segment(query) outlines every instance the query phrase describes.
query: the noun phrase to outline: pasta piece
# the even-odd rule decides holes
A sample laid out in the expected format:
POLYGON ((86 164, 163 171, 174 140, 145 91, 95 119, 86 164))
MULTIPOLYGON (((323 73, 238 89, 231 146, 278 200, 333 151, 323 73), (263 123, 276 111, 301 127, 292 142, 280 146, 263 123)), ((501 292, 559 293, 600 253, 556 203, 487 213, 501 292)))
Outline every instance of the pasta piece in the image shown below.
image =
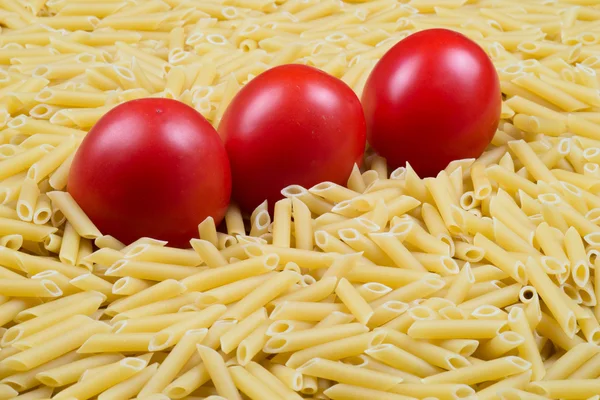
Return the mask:
POLYGON ((298 371, 306 375, 318 377, 333 380, 342 383, 353 383, 357 386, 372 389, 378 389, 389 390, 394 386, 402 382, 401 378, 386 374, 358 368, 341 363, 320 358, 314 358, 298 368, 298 371))
POLYGON ((178 378, 163 391, 169 394, 170 397, 177 398, 182 398, 196 389, 211 379, 206 367, 203 363, 192 368, 187 372, 178 378))
POLYGON ((393 290, 390 287, 376 282, 368 282, 358 287, 357 290, 361 297, 365 299, 368 302, 375 300, 387 294, 393 290))
POLYGON ((295 197, 292 200, 292 211, 294 222, 294 234, 296 242, 296 248, 307 250, 312 250, 313 246, 313 233, 311 217, 311 213, 307 205, 295 197))
POLYGON ((282 397, 297 400, 302 398, 280 380, 272 373, 258 363, 252 362, 245 367, 247 371, 269 388, 277 395, 282 397))
POLYGON ((0 218, 0 235, 20 234, 24 240, 28 240, 34 242, 42 242, 51 234, 55 233, 58 229, 50 227, 38 225, 28 222, 5 218, 0 218))
POLYGON ((58 387, 65 386, 69 384, 77 382, 80 376, 88 369, 97 367, 117 362, 124 358, 121 354, 104 354, 71 361, 66 364, 50 368, 40 373, 36 374, 36 378, 45 385, 51 387, 58 387))
POLYGON ((556 258, 558 260, 567 264, 568 264, 567 256, 563 250, 560 241, 556 239, 548 224, 543 221, 536 229, 536 239, 538 243, 542 249, 545 255, 556 258))
POLYGON ((422 382, 426 384, 433 383, 458 383, 473 384, 485 381, 498 379, 524 372, 532 368, 530 363, 518 357, 509 356, 485 362, 477 365, 473 365, 451 371, 443 372, 439 374, 424 378, 422 382))
POLYGON ((13 250, 19 250, 23 245, 23 239, 22 235, 16 234, 14 235, 7 235, 0 238, 0 245, 13 250))
POLYGON ((335 400, 340 399, 344 399, 355 400, 367 398, 375 398, 383 400, 406 400, 411 398, 411 397, 385 392, 383 391, 345 384, 336 384, 323 392, 330 398, 335 400))
POLYGON ((9 344, 27 335, 36 333, 52 325, 52 322, 61 321, 73 315, 81 314, 86 315, 92 315, 107 298, 100 293, 94 292, 84 292, 61 298, 37 306, 35 302, 29 303, 23 303, 29 305, 26 310, 20 310, 16 311, 15 320, 21 323, 10 328, 3 336, 3 345, 9 344), (24 323, 35 318, 35 322, 24 323))
POLYGON ((420 342, 412 339, 408 336, 400 332, 387 329, 386 343, 387 342, 391 343, 400 348, 416 356, 432 365, 445 369, 457 369, 468 365, 468 361, 461 356, 448 350, 426 342, 420 342))
POLYGON ((237 389, 234 381, 224 362, 223 358, 214 350, 202 345, 197 345, 198 351, 209 375, 219 394, 228 399, 237 399, 241 400, 241 396, 237 389))
POLYGON ((286 199, 287 200, 281 200, 275 204, 273 231, 273 245, 281 247, 290 247, 291 228, 290 225, 292 215, 291 210, 291 201, 286 199))
POLYGON ((204 240, 192 239, 191 244, 194 249, 201 259, 211 268, 222 266, 227 264, 227 262, 223 256, 218 250, 211 242, 204 240))
POLYGON ((192 251, 162 246, 154 246, 147 244, 141 244, 130 249, 124 256, 126 258, 138 261, 142 261, 189 266, 198 266, 201 264, 202 260, 199 255, 192 251))
POLYGON ((514 350, 523 344, 526 340, 520 334, 510 331, 503 332, 498 335, 484 344, 478 347, 476 352, 474 354, 484 360, 492 360, 505 355, 514 350))
POLYGON ((419 298, 426 297, 440 290, 445 286, 445 282, 437 277, 437 275, 430 275, 394 290, 386 295, 381 297, 370 304, 373 307, 378 307, 389 301, 400 301, 407 302, 415 300, 419 298))
POLYGON ((465 384, 428 384, 428 385, 408 383, 403 383, 392 389, 393 392, 408 396, 412 396, 415 395, 423 398, 427 398, 424 396, 437 397, 441 397, 449 395, 458 398, 467 398, 470 396, 474 395, 474 390, 465 384))
POLYGON ((252 258, 225 266, 202 271, 181 280, 181 283, 189 290, 203 291, 242 279, 258 275, 272 271, 280 262, 280 257, 276 254, 269 254, 252 258))
POLYGON ((450 207, 452 203, 448 201, 448 189, 436 179, 426 178, 424 182, 433 197, 438 209, 449 232, 453 234, 461 233, 460 227, 456 222, 452 214, 450 207))
POLYGON ((36 205, 40 192, 36 181, 29 179, 25 179, 21 189, 17 203, 17 213, 20 219, 24 221, 33 221, 34 212, 36 205))
POLYGON ((84 213, 69 194, 65 192, 58 192, 49 192, 48 195, 52 201, 53 205, 62 212, 73 226, 76 232, 82 237, 89 239, 94 239, 102 236, 101 234, 91 221, 84 213))
POLYGON ((271 390, 271 388, 255 377, 242 367, 240 366, 232 366, 228 369, 237 388, 251 399, 258 400, 263 399, 265 395, 270 398, 275 398, 279 396, 271 390))
POLYGON ((333 341, 295 352, 286 362, 286 366, 293 368, 298 368, 303 364, 314 358, 320 357, 329 360, 339 360, 350 357, 360 355, 368 349, 376 346, 382 343, 386 336, 386 331, 379 330, 333 341))
MULTIPOLYGON (((102 248, 89 255, 85 256, 84 260, 88 263, 95 264, 107 265, 111 265, 122 259, 124 255, 120 251, 109 248, 102 248)), ((75 233, 73 228, 68 228, 71 230, 71 234, 75 233)), ((66 233, 66 229, 70 224, 66 223, 65 228, 66 233)), ((66 240, 63 234, 63 241, 66 240)))
POLYGON ((14 389, 10 386, 5 384, 0 384, 0 396, 5 399, 13 399, 17 397, 19 393, 14 389))
POLYGON ((39 385, 39 381, 36 380, 35 375, 48 369, 68 364, 81 358, 75 352, 70 352, 70 353, 51 361, 31 370, 18 373, 14 373, 3 379, 3 382, 12 386, 21 392, 23 392, 39 385))
POLYGON ((514 303, 518 300, 522 285, 517 283, 512 285, 500 288, 499 290, 495 290, 491 292, 471 298, 460 305, 459 308, 466 310, 478 310, 482 307, 489 306, 500 308, 514 303))
POLYGON ((155 373, 139 392, 137 396, 147 396, 156 393, 160 393, 173 381, 189 359, 196 351, 196 346, 206 337, 207 329, 200 329, 187 331, 183 337, 160 365, 155 373))
POLYGON ((296 185, 292 185, 283 189, 282 193, 285 197, 289 198, 293 197, 297 197, 307 205, 313 214, 320 215, 324 214, 331 211, 334 206, 330 203, 317 196, 310 193, 304 188, 300 186, 296 185))
POLYGON ((116 304, 110 306, 107 310, 112 313, 121 313, 145 305, 158 301, 173 298, 185 292, 185 286, 174 280, 166 280, 139 292, 123 300, 116 304))
POLYGON ((315 328, 324 328, 330 326, 345 324, 352 321, 355 317, 350 314, 348 314, 338 311, 334 311, 326 317, 321 320, 321 321, 314 325, 315 328))
POLYGON ((31 400, 49 398, 52 396, 53 390, 52 388, 43 386, 37 389, 36 389, 15 397, 15 399, 20 400, 31 400))
POLYGON ((221 344, 221 348, 225 353, 229 353, 239 346, 242 341, 262 324, 267 318, 267 313, 265 309, 261 308, 242 320, 237 324, 226 332, 220 339, 221 344))
POLYGON ((300 350, 337 340, 367 332, 367 328, 357 323, 352 323, 312 329, 307 331, 303 330, 287 333, 278 334, 268 340, 264 347, 264 351, 268 353, 280 353, 300 350))
POLYGON ((542 98, 558 106, 566 111, 575 111, 579 109, 584 109, 588 107, 587 104, 583 103, 569 94, 562 91, 558 88, 532 75, 524 75, 512 80, 512 82, 536 94, 542 98))
POLYGON ((172 278, 180 280, 191 276, 199 272, 199 269, 195 267, 184 266, 172 264, 166 264, 122 259, 113 264, 105 273, 107 276, 120 277, 125 277, 130 276, 135 278, 156 281, 163 281, 172 278))
POLYGON ((52 213, 52 209, 51 202, 49 198, 46 194, 42 194, 37 198, 36 206, 33 213, 33 217, 32 221, 38 225, 43 225, 49 222, 51 218, 52 213))
POLYGON ((532 182, 510 171, 499 166, 492 165, 486 168, 486 172, 489 177, 498 183, 498 185, 508 192, 516 192, 521 190, 533 197, 537 197, 539 191, 536 185, 532 182))
POLYGON ((59 254, 59 258, 63 263, 67 263, 71 265, 75 265, 77 260, 80 246, 81 238, 80 236, 74 228, 73 225, 67 222, 64 229, 64 233, 62 237, 62 243, 59 254))
POLYGON ((199 312, 191 318, 187 319, 175 324, 171 325, 152 335, 148 348, 151 351, 159 351, 170 347, 178 343, 188 330, 207 328, 215 322, 218 318, 222 316, 225 311, 226 307, 222 305, 213 305, 199 312))
POLYGON ((579 367, 578 370, 569 376, 569 379, 588 379, 592 378, 597 375, 597 371, 599 367, 598 363, 600 360, 600 356, 596 355, 579 367))
POLYGON ((574 347, 568 351, 548 368, 544 377, 544 380, 548 381, 566 379, 579 370, 579 368, 598 353, 598 350, 594 344, 588 343, 583 343, 574 347))
POLYGON ((44 298, 49 297, 60 297, 63 293, 59 286, 49 279, 32 279, 24 280, 20 279, 16 280, 10 279, 0 279, 0 294, 7 296, 34 297, 40 297, 44 298))
POLYGON ((349 309, 359 322, 366 325, 374 313, 372 309, 369 305, 346 279, 342 278, 338 283, 335 292, 341 300, 349 309))
POLYGON ((533 258, 529 258, 526 264, 527 272, 530 281, 546 304, 552 312, 560 326, 569 337, 573 337, 575 333, 576 325, 575 315, 563 300, 561 293, 551 280, 542 270, 539 264, 533 258))
POLYGON ((402 234, 391 233, 373 233, 369 234, 369 238, 374 241, 389 258, 398 266, 404 266, 402 267, 418 271, 427 271, 422 265, 399 240, 402 234))
POLYGON ((268 339, 267 332, 270 325, 270 321, 265 321, 248 335, 245 339, 240 342, 236 351, 237 361, 243 366, 245 366, 253 360, 266 345, 268 339))
POLYGON ((410 222, 404 222, 393 226, 392 230, 398 233, 402 233, 406 232, 406 237, 404 241, 418 248, 427 253, 448 256, 450 255, 450 246, 427 232, 418 224, 412 221, 410 222))
POLYGON ((108 301, 114 301, 120 297, 114 295, 112 291, 113 285, 109 282, 91 273, 87 274, 81 275, 69 281, 69 284, 74 288, 85 291, 95 291, 101 293, 106 296, 108 301))
POLYGON ((570 399, 591 397, 598 393, 599 387, 599 383, 597 379, 591 379, 587 380, 583 379, 574 379, 572 380, 551 380, 531 383, 528 388, 528 390, 536 394, 558 398, 563 398, 570 399))
POLYGON ((147 351, 153 335, 145 333, 130 333, 124 334, 101 333, 92 336, 78 348, 78 353, 82 354, 99 353, 109 353, 114 351, 119 352, 138 352, 147 351))
POLYGON ((63 355, 78 348, 90 337, 96 334, 109 331, 110 327, 103 322, 91 321, 72 330, 58 337, 47 341, 43 344, 23 351, 7 358, 3 360, 3 364, 14 370, 19 371, 29 370, 63 355))
POLYGON ((416 339, 463 339, 467 338, 478 339, 490 339, 496 336, 506 324, 506 321, 484 320, 442 320, 440 321, 415 321, 408 331, 408 335, 416 339))
POLYGON ((262 284, 233 306, 229 308, 223 316, 224 319, 232 319, 241 320, 268 303, 283 293, 293 285, 300 280, 301 276, 295 272, 291 271, 283 271, 269 279, 262 284))
POLYGON ((177 313, 163 314, 155 316, 137 318, 120 321, 113 324, 112 331, 114 333, 152 333, 157 332, 169 326, 177 323, 189 318, 194 315, 194 312, 181 312, 177 313))
POLYGON ((349 200, 360 195, 360 193, 336 184, 331 182, 325 182, 320 184, 316 185, 309 190, 309 192, 317 195, 333 203, 338 203, 347 200, 349 200))
POLYGON ((145 368, 146 362, 138 358, 129 357, 122 360, 104 369, 96 375, 86 380, 79 382, 60 392, 55 398, 60 399, 68 399, 74 397, 84 399, 88 399, 121 382, 131 377, 145 368))
POLYGON ((114 322, 122 321, 126 319, 146 317, 157 315, 177 312, 179 310, 183 307, 194 303, 200 293, 194 292, 184 294, 165 300, 155 302, 145 305, 117 314, 113 319, 114 322))
POLYGON ((422 377, 434 375, 442 371, 441 369, 435 367, 418 357, 410 353, 391 344, 382 344, 369 349, 365 352, 371 357, 395 368, 401 369, 409 373, 415 374, 417 376, 422 377))
POLYGON ((448 293, 446 294, 445 298, 457 304, 462 303, 466 298, 469 291, 472 287, 475 282, 475 278, 472 271, 469 263, 466 263, 461 270, 457 278, 453 281, 448 289, 448 293))
POLYGON ((64 140, 56 147, 41 159, 32 165, 27 172, 27 177, 38 183, 60 167, 77 145, 77 139, 73 137, 64 140))
POLYGON ((512 331, 518 333, 523 338, 523 342, 519 345, 518 349, 520 357, 532 363, 532 377, 535 381, 545 377, 546 373, 542 358, 536 346, 534 336, 528 323, 524 312, 519 308, 512 308, 509 314, 508 323, 512 331))
POLYGON ((275 276, 276 272, 271 272, 265 274, 244 279, 212 289, 200 294, 196 300, 195 304, 199 307, 203 308, 213 304, 223 304, 225 305, 233 303, 239 300, 247 295, 258 287, 263 284, 263 282, 275 276))
POLYGON ((213 217, 208 217, 201 223, 200 223, 198 227, 199 231, 199 235, 201 239, 206 240, 210 242, 215 246, 217 246, 218 241, 217 237, 217 233, 213 217))
POLYGON ((113 398, 133 396, 137 395, 141 389, 155 374, 158 368, 158 363, 148 366, 141 371, 137 373, 132 377, 117 384, 102 393, 98 397, 99 400, 107 400, 113 398))
POLYGON ((498 391, 509 389, 525 389, 527 385, 531 380, 531 371, 527 371, 520 374, 510 376, 495 383, 476 393, 485 400, 491 396, 496 396, 498 391))

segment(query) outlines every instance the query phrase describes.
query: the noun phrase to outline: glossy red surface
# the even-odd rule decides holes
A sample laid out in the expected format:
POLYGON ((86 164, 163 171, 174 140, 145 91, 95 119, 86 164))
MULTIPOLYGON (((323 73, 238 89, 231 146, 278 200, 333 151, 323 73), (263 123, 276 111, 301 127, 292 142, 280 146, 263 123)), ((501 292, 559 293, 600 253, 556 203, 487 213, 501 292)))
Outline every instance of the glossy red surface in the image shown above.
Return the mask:
POLYGON ((194 109, 178 101, 166 99, 148 98, 128 102, 116 107, 105 115, 89 132, 75 156, 68 181, 68 190, 85 212, 103 233, 112 235, 123 242, 128 243, 145 236, 169 241, 170 246, 189 247, 189 240, 198 235, 197 225, 210 215, 218 222, 223 218, 228 205, 231 191, 231 180, 229 164, 223 144, 214 128, 194 109))
POLYGON ((267 198, 271 207, 281 196, 280 190, 291 184, 298 184, 308 188, 323 181, 345 184, 354 164, 362 159, 366 138, 364 117, 360 102, 354 92, 342 81, 314 68, 301 65, 285 65, 268 70, 251 81, 233 99, 224 116, 218 129, 225 142, 232 168, 233 196, 243 210, 250 212, 267 198))
POLYGON ((431 29, 414 34, 404 39, 387 52, 374 68, 366 84, 362 97, 367 125, 368 143, 395 168, 409 163, 421 177, 434 176, 452 160, 479 156, 490 142, 497 128, 501 110, 501 95, 498 76, 490 59, 477 44, 461 34, 443 29, 431 29))

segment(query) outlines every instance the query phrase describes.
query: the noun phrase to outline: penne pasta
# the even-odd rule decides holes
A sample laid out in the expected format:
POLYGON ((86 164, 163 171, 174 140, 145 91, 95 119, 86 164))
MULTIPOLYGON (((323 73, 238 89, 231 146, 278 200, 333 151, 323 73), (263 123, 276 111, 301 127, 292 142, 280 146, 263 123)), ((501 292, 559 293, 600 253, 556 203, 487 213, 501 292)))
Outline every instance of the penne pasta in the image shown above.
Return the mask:
MULTIPOLYGON (((461 0, 364 1, 270 0, 139 0, 46 0, 0 0, 0 399, 290 399, 534 399, 595 399, 598 395, 600 324, 598 257, 600 250, 600 152, 599 13, 594 0, 531 1, 461 0), (124 102, 144 98, 167 98, 188 104, 218 128, 235 96, 259 74, 285 64, 303 64, 339 78, 360 97, 380 59, 402 39, 430 28, 445 28, 471 38, 489 57, 499 77, 498 128, 488 147, 478 157, 453 161, 436 176, 419 176, 409 162, 396 169, 370 147, 347 170, 347 179, 284 186, 278 203, 263 202, 250 213, 231 203, 221 224, 219 215, 198 222, 198 238, 190 238, 190 248, 177 248, 153 237, 122 243, 67 193, 71 166, 81 143, 110 110, 124 102)), ((431 108, 429 118, 438 118, 441 111, 431 108)))

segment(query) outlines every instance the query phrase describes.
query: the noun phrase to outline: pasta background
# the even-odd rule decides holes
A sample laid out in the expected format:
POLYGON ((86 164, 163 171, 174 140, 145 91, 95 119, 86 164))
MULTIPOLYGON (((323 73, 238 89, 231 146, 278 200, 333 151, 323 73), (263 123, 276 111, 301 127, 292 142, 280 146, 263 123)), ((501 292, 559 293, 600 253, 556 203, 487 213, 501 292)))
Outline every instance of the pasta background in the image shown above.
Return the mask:
POLYGON ((600 9, 596 0, 375 0, 371 1, 307 0, 105 0, 0 0, 0 399, 304 399, 482 399, 595 399, 600 391, 600 83, 600 9), (383 158, 367 152, 363 169, 355 167, 346 188, 326 182, 310 188, 291 186, 282 191, 286 198, 276 204, 273 220, 264 203, 247 217, 233 204, 226 216, 227 233, 217 232, 213 219, 204 220, 190 250, 172 249, 164 242, 144 237, 127 246, 98 230, 65 190, 73 154, 85 134, 103 114, 124 101, 151 96, 177 99, 195 108, 216 126, 236 91, 266 69, 289 62, 310 65, 343 79, 359 96, 375 63, 394 44, 412 33, 435 27, 456 30, 477 42, 492 59, 500 77, 503 96, 502 119, 491 145, 478 160, 456 160, 435 178, 420 179, 409 165, 390 172, 383 158))

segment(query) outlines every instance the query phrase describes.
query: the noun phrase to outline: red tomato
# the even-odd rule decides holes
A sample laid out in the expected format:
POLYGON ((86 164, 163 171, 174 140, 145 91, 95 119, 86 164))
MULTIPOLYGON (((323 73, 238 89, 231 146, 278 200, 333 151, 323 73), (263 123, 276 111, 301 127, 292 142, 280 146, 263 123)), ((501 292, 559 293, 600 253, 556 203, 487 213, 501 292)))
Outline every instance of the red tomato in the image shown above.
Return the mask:
POLYGON ((218 222, 223 218, 229 202, 231 187, 230 167, 224 147, 215 129, 194 109, 180 102, 168 99, 150 98, 127 102, 116 107, 101 118, 84 139, 73 161, 68 183, 68 190, 80 206, 103 233, 112 235, 127 244, 143 236, 169 241, 170 246, 189 247, 189 240, 198 235, 197 225, 210 215, 218 222))
POLYGON ((485 53, 477 44, 461 34, 443 29, 431 29, 411 35, 392 47, 376 65, 367 82, 362 97, 367 125, 368 143, 395 168, 409 162, 420 176, 434 176, 451 161, 464 158, 478 157, 489 144, 497 128, 501 110, 501 95, 498 76, 492 63, 485 53))
POLYGON ((280 191, 288 185, 297 184, 308 187, 327 180, 344 185, 355 163, 360 163, 366 142, 366 126, 360 102, 354 92, 342 81, 314 68, 301 65, 284 65, 266 71, 247 84, 234 98, 225 113, 218 129, 224 140, 231 164, 233 184, 233 197, 245 211, 249 212, 266 199, 271 206, 282 197, 280 191))

